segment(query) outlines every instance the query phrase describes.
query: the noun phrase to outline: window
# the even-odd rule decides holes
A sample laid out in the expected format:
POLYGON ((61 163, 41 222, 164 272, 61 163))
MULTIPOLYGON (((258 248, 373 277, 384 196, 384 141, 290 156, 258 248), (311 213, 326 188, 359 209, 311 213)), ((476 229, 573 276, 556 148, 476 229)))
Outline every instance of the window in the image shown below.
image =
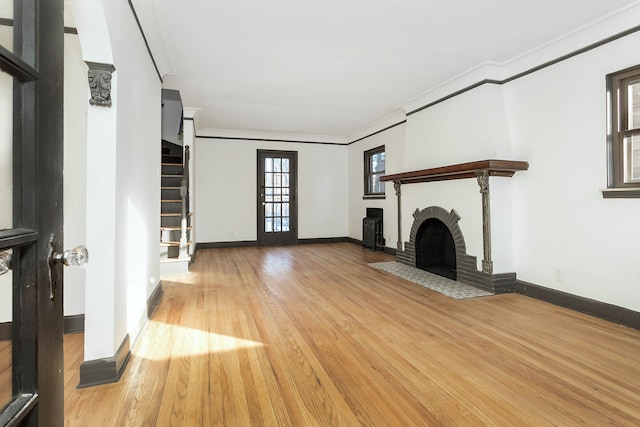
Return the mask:
POLYGON ((383 198, 385 194, 385 187, 384 183, 380 182, 380 177, 385 174, 385 147, 381 146, 364 152, 364 196, 368 198, 374 198, 378 197, 383 198))
POLYGON ((608 157, 608 187, 613 190, 603 192, 605 197, 640 197, 640 65, 607 76, 608 106, 608 137, 607 141, 608 157))

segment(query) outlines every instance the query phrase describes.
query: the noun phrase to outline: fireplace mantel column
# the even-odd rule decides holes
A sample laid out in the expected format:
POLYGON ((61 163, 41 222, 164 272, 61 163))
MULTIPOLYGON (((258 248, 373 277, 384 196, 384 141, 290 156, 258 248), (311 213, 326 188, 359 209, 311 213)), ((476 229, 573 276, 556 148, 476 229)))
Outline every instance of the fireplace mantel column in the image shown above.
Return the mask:
POLYGON ((397 221, 398 227, 397 246, 397 250, 401 251, 403 250, 402 243, 402 227, 401 223, 402 219, 401 208, 401 185, 400 181, 394 181, 394 188, 396 193, 397 199, 397 221))
POLYGON ((482 261, 482 271, 486 273, 493 273, 493 263, 491 259, 491 235, 490 214, 489 171, 487 170, 477 171, 477 180, 480 187, 480 192, 482 195, 482 207, 483 229, 483 251, 484 258, 482 261))

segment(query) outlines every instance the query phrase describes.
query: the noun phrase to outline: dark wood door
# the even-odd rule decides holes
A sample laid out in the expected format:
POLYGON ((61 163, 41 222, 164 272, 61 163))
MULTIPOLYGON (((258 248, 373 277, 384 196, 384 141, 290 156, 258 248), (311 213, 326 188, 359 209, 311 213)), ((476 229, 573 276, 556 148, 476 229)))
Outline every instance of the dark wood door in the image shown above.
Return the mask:
POLYGON ((297 243, 297 152, 286 151, 258 150, 258 244, 263 245, 280 245, 297 243))
POLYGON ((6 401, 0 402, 0 425, 61 426, 64 420, 63 341, 63 287, 61 264, 50 269, 49 256, 52 251, 60 252, 62 248, 63 93, 63 39, 64 29, 62 0, 15 0, 13 8, 13 46, 0 46, 0 66, 5 84, 12 85, 12 113, 7 117, 0 117, 1 124, 12 126, 13 143, 11 149, 12 195, 0 202, 2 209, 11 206, 10 220, 0 226, 0 249, 5 255, 10 254, 11 276, 11 367, 10 392, 6 401))

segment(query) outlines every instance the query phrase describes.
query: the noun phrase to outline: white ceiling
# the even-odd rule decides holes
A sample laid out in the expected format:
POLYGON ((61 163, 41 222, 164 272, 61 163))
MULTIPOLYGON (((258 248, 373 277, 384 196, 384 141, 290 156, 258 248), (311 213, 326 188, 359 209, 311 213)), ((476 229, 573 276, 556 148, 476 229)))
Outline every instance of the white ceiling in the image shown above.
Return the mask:
POLYGON ((200 108, 198 123, 201 128, 317 135, 345 137, 397 112, 403 103, 473 68, 488 62, 502 64, 631 4, 629 0, 439 0, 183 0, 134 0, 134 5, 167 88, 179 90, 185 107, 200 108))

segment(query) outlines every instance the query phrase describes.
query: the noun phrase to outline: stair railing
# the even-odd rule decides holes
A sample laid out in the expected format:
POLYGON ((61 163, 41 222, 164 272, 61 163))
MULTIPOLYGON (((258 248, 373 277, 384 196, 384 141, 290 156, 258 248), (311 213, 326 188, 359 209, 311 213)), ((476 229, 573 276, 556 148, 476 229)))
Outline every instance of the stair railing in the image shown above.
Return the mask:
POLYGON ((183 161, 183 174, 180 187, 181 207, 181 226, 180 249, 180 257, 187 256, 188 254, 188 227, 189 193, 189 177, 190 173, 189 169, 190 157, 190 147, 185 145, 183 161))

